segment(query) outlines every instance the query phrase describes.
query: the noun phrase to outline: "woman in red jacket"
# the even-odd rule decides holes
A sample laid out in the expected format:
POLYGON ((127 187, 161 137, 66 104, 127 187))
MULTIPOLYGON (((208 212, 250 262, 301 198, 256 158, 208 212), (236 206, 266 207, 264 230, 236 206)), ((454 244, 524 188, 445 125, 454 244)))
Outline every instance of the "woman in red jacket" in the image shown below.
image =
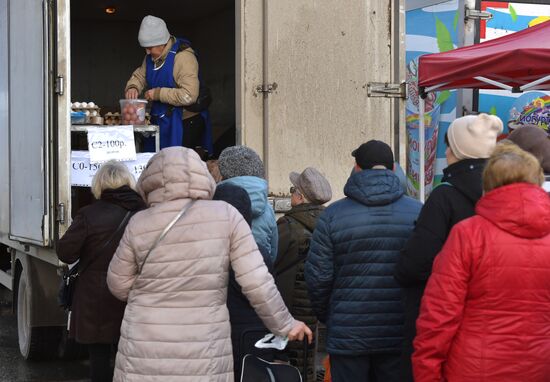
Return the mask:
POLYGON ((437 256, 422 302, 420 317, 417 321, 417 336, 414 342, 413 367, 416 382, 434 381, 489 382, 550 382, 550 198, 540 186, 544 179, 540 164, 535 157, 511 143, 499 144, 488 162, 483 175, 484 195, 476 205, 476 215, 455 225, 441 252, 437 256))

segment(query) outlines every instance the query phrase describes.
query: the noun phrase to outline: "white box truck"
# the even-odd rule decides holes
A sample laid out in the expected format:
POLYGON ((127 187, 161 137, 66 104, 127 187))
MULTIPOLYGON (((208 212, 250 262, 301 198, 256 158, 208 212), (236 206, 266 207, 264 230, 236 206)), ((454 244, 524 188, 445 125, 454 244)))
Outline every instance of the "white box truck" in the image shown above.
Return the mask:
POLYGON ((164 18, 173 34, 186 34, 200 53, 201 71, 215 96, 211 109, 216 136, 235 130, 233 142, 253 147, 264 159, 272 196, 281 197, 288 193, 288 172, 314 166, 325 173, 338 197, 354 163, 349 153, 364 141, 374 138, 389 142, 404 163, 404 72, 404 0, 356 0, 334 1, 304 0, 219 0, 213 1, 171 0, 93 1, 59 0, 0 0, 0 180, 0 284, 13 291, 21 355, 28 359, 51 353, 59 343, 67 318, 56 302, 60 265, 55 252, 56 242, 67 229, 77 208, 88 202, 81 197, 86 192, 71 186, 71 147, 75 145, 75 136, 71 137, 71 101, 93 101, 103 107, 115 109, 129 74, 141 63, 144 53, 137 43, 137 33, 142 16, 152 14, 164 18))

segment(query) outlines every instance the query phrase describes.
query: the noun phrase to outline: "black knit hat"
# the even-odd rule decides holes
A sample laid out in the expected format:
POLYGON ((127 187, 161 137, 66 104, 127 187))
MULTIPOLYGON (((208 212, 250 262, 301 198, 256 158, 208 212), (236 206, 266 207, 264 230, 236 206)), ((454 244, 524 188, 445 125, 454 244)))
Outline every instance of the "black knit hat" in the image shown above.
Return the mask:
POLYGON ((247 192, 242 188, 238 186, 228 183, 222 183, 217 186, 213 199, 214 200, 219 200, 224 201, 230 204, 238 210, 250 227, 252 220, 252 212, 251 201, 249 196, 247 192))
POLYGON ((357 165, 362 169, 371 169, 375 166, 380 165, 384 165, 387 169, 392 170, 394 165, 394 158, 393 153, 389 145, 381 141, 375 140, 370 140, 360 146, 352 152, 352 156, 355 157, 357 165))

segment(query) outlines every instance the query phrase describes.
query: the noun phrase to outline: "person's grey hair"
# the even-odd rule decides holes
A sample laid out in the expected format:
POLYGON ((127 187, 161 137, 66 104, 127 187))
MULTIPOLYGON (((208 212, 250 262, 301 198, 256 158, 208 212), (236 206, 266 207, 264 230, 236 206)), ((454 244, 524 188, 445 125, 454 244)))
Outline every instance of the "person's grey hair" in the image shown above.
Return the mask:
POLYGON ((129 186, 130 188, 135 189, 135 179, 128 169, 123 163, 111 160, 103 164, 93 177, 91 191, 96 199, 100 199, 102 192, 107 189, 116 189, 125 186, 129 186))

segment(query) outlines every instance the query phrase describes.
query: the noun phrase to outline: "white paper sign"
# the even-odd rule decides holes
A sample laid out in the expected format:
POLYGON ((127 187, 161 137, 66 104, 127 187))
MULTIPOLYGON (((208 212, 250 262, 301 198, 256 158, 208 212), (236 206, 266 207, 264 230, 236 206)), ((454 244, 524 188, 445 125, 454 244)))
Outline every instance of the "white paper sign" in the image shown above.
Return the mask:
POLYGON ((110 160, 125 161, 136 160, 136 151, 133 126, 118 126, 114 127, 89 127, 87 136, 88 140, 88 146, 90 154, 90 161, 92 164, 103 163, 110 160))
MULTIPOLYGON (((90 187, 94 176, 101 166, 101 164, 94 164, 90 163, 90 155, 88 151, 72 151, 71 156, 71 185, 74 186, 90 187)), ((123 162, 135 178, 137 180, 146 166, 149 160, 155 153, 138 153, 136 156, 136 160, 132 161, 125 161, 123 162)))

